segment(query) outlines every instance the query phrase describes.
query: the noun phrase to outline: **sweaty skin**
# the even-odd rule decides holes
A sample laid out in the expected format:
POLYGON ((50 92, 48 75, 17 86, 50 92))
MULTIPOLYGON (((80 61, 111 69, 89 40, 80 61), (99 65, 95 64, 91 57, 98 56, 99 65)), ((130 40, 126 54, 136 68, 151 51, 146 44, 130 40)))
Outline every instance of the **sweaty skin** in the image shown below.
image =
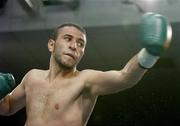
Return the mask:
POLYGON ((90 69, 79 71, 76 68, 76 66, 79 62, 84 54, 86 43, 86 38, 85 34, 80 31, 76 28, 72 26, 67 26, 60 29, 56 40, 49 39, 48 44, 48 48, 51 53, 49 69, 45 70, 34 69, 29 71, 24 77, 19 85, 9 94, 1 101, 0 106, 0 115, 9 115, 13 114, 19 110, 26 106, 27 118, 25 125, 28 126, 85 126, 90 116, 97 99, 99 95, 104 95, 118 92, 131 87, 135 85, 142 77, 147 70, 141 68, 138 64, 137 56, 135 55, 125 66, 122 70, 114 70, 103 72, 104 71, 90 70, 90 69))

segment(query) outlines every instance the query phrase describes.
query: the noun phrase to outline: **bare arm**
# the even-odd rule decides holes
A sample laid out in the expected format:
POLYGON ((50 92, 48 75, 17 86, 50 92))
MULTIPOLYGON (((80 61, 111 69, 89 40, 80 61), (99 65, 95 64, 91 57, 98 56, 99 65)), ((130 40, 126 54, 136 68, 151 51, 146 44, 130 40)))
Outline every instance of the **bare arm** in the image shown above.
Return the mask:
POLYGON ((13 114, 24 107, 25 105, 25 84, 27 80, 27 74, 23 79, 21 83, 10 93, 3 98, 0 102, 0 115, 8 116, 13 114))
POLYGON ((138 61, 137 55, 130 60, 122 70, 118 71, 110 71, 104 72, 92 70, 87 70, 88 79, 87 80, 86 85, 89 89, 90 87, 90 92, 95 95, 102 95, 119 92, 120 91, 131 87, 135 85, 143 76, 147 70, 140 67, 138 61))
POLYGON ((1 100, 0 105, 0 115, 4 115, 7 116, 13 114, 25 106, 25 96, 23 84, 19 84, 11 93, 7 95, 1 100))
POLYGON ((159 58, 164 51, 169 47, 172 37, 172 30, 171 26, 168 21, 167 18, 162 15, 153 13, 145 13, 142 17, 140 24, 141 24, 140 29, 141 43, 142 41, 144 47, 137 55, 133 57, 121 71, 110 71, 106 72, 94 71, 87 70, 87 71, 88 78, 85 84, 92 94, 99 95, 117 92, 131 87, 135 85, 143 76, 147 70, 140 67, 139 64, 145 68, 152 68, 159 58))

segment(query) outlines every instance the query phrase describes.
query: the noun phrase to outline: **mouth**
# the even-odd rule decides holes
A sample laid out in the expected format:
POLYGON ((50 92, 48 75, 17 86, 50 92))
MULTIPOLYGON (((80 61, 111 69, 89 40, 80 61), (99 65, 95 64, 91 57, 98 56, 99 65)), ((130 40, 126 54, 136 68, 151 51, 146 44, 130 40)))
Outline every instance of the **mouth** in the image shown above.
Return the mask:
POLYGON ((70 57, 75 60, 75 56, 74 55, 70 53, 68 53, 64 54, 70 57))

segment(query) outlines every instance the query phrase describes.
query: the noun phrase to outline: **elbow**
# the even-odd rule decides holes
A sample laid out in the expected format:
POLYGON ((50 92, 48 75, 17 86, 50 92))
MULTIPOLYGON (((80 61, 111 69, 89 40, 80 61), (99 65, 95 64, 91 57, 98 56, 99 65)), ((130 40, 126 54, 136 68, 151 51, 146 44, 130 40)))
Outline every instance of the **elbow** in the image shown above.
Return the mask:
POLYGON ((10 111, 6 113, 5 116, 11 116, 16 113, 14 112, 10 111))
POLYGON ((122 81, 125 88, 126 89, 132 88, 133 87, 138 84, 138 83, 141 79, 141 77, 136 76, 132 76, 125 72, 122 72, 123 80, 122 81))
POLYGON ((16 112, 11 111, 10 106, 6 105, 2 105, 1 103, 0 108, 0 115, 5 116, 10 116, 14 114, 16 112))
POLYGON ((11 116, 13 114, 7 110, 3 109, 4 110, 1 109, 0 111, 0 115, 3 116, 11 116))
POLYGON ((10 99, 9 95, 7 96, 3 99, 1 100, 0 105, 0 115, 5 116, 10 116, 14 113, 11 109, 10 99))
POLYGON ((126 82, 128 86, 128 88, 132 88, 133 87, 139 83, 140 79, 134 78, 132 78, 130 79, 126 82))
POLYGON ((5 116, 11 116, 15 113, 8 110, 0 110, 0 115, 5 116))
POLYGON ((0 115, 5 116, 11 116, 13 114, 5 113, 1 114, 3 113, 0 114, 0 115))
POLYGON ((138 81, 133 81, 135 82, 131 82, 129 85, 129 88, 131 88, 135 86, 136 84, 137 86, 138 81))

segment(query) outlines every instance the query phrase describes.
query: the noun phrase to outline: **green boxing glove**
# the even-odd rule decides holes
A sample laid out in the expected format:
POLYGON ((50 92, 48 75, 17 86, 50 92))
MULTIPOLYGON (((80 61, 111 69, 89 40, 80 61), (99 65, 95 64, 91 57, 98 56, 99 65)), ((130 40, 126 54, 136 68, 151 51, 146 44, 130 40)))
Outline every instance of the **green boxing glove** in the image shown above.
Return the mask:
POLYGON ((8 73, 7 74, 1 73, 0 74, 0 100, 4 97, 9 93, 11 92, 9 91, 13 91, 12 90, 15 86, 15 80, 12 74, 8 73))
POLYGON ((167 18, 159 14, 151 13, 147 13, 143 15, 142 18, 140 29, 140 36, 142 44, 145 47, 139 52, 138 56, 139 64, 144 68, 151 68, 156 62, 159 58, 159 57, 169 46, 171 42, 172 34, 172 29, 168 21, 167 22, 167 18))

